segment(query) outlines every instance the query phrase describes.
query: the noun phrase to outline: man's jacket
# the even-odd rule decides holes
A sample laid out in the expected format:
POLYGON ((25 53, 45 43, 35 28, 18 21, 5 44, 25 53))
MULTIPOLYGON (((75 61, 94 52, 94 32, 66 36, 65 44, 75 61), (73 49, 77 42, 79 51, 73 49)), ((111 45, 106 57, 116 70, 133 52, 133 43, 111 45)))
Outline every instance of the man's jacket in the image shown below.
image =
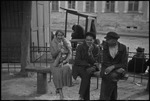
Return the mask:
POLYGON ((88 50, 89 48, 86 43, 87 42, 83 42, 83 44, 78 45, 76 52, 75 62, 72 68, 72 74, 75 80, 77 78, 78 74, 78 70, 80 70, 80 68, 85 68, 89 66, 90 63, 91 66, 94 65, 95 62, 98 62, 99 49, 98 48, 94 43, 93 46, 94 44, 94 48, 92 52, 93 53, 93 57, 92 57, 88 55, 88 50))
POLYGON ((126 71, 127 65, 127 60, 128 58, 126 46, 118 42, 118 51, 115 57, 113 59, 111 56, 109 52, 109 48, 107 43, 106 42, 103 46, 103 55, 102 53, 103 61, 102 59, 103 63, 102 61, 101 75, 100 73, 101 77, 103 77, 105 69, 109 66, 114 65, 115 67, 115 69, 122 68, 124 68, 126 71))

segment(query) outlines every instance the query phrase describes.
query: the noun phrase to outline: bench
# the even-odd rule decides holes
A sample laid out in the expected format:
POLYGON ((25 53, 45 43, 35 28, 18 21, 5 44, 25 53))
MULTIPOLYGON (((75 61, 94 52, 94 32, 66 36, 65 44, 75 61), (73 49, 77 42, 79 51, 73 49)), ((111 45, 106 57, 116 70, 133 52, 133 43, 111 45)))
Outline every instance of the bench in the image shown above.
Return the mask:
POLYGON ((28 65, 25 70, 28 72, 36 72, 37 74, 37 93, 40 94, 46 94, 47 92, 47 73, 50 73, 51 76, 51 69, 46 67, 38 66, 28 65))

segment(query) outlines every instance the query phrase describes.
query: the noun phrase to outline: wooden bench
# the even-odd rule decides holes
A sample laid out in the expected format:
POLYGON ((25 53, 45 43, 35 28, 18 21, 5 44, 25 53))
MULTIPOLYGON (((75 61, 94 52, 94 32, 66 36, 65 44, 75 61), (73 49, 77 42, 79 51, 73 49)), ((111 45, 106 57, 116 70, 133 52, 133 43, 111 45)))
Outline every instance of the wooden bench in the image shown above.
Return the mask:
POLYGON ((51 76, 51 69, 46 67, 38 66, 28 65, 25 70, 29 72, 36 72, 37 74, 37 93, 40 94, 46 94, 48 89, 47 88, 47 73, 50 73, 51 76))

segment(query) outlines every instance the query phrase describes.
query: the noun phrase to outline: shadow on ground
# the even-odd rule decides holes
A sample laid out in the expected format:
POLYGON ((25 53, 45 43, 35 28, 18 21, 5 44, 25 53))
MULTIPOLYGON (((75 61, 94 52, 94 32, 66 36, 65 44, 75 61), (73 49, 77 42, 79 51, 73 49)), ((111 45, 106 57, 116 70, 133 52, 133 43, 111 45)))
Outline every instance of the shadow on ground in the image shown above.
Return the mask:
POLYGON ((127 99, 131 100, 129 99, 136 100, 141 100, 146 97, 148 101, 149 97, 149 92, 145 91, 147 90, 142 90, 142 91, 134 94, 127 98, 127 99))
POLYGON ((14 74, 16 73, 10 73, 2 71, 1 72, 1 81, 9 80, 13 79, 22 78, 21 76, 17 75, 14 74))

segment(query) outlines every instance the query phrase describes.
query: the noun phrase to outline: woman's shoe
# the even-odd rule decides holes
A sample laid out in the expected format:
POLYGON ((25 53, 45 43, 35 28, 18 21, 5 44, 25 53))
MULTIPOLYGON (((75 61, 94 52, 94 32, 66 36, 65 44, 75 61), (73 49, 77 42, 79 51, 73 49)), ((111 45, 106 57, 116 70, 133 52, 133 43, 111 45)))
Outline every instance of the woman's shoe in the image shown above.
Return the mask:
POLYGON ((62 96, 64 95, 60 96, 60 100, 64 100, 64 96, 62 96))
POLYGON ((84 100, 82 96, 81 97, 80 95, 78 100, 84 100))
POLYGON ((57 88, 56 90, 56 94, 59 94, 59 90, 57 88))
POLYGON ((78 100, 85 100, 82 98, 80 96, 78 100))
POLYGON ((65 99, 64 98, 63 94, 62 89, 59 89, 60 99, 61 100, 65 99))

